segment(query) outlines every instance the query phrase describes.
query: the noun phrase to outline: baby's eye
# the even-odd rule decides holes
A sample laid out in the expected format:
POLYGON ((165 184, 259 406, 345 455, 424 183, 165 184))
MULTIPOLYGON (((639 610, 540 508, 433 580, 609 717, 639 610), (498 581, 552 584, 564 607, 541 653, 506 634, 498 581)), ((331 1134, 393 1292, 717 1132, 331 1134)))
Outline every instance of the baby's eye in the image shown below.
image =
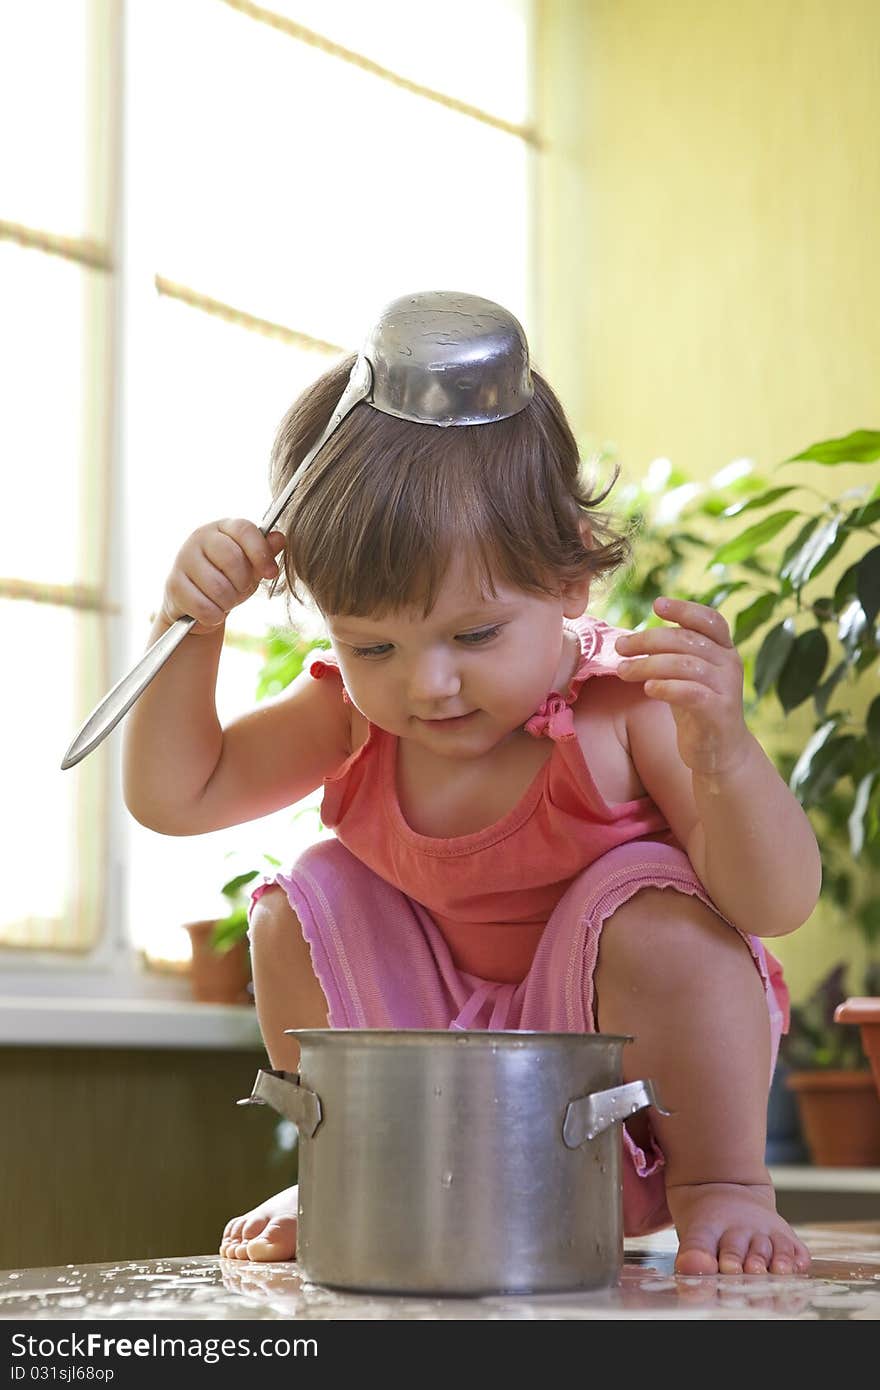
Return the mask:
POLYGON ((469 644, 477 644, 489 640, 500 631, 501 625, 497 625, 476 633, 464 634, 461 636, 460 640, 469 644))
MULTIPOLYGON (((352 654, 357 657, 367 658, 378 655, 379 656, 384 655, 383 646, 368 648, 352 647, 352 654)), ((383 645, 387 647, 388 643, 383 645)))
MULTIPOLYGON (((500 624, 475 633, 462 634, 456 639, 468 645, 480 645, 490 640, 502 629, 500 624)), ((372 647, 352 647, 352 654, 357 657, 364 658, 380 658, 386 654, 390 644, 382 644, 372 647)))

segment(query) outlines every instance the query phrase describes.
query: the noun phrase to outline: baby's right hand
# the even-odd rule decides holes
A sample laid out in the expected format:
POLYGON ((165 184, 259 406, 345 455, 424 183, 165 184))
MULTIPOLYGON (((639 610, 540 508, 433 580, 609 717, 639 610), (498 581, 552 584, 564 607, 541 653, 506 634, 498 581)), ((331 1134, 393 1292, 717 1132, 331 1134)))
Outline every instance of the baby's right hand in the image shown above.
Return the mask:
POLYGON ((273 530, 265 538, 256 523, 243 519, 223 519, 198 528, 184 543, 177 555, 165 586, 161 615, 170 623, 185 615, 196 619, 191 633, 202 635, 215 630, 223 624, 229 611, 246 600, 256 591, 261 579, 276 578, 279 569, 273 557, 284 547, 285 539, 283 532, 273 530))

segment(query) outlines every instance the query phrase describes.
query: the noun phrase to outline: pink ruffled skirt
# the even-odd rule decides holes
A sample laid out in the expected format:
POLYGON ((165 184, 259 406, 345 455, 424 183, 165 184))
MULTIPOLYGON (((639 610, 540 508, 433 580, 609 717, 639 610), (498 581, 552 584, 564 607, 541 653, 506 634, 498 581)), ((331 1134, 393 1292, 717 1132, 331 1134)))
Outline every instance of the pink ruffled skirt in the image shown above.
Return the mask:
MULTIPOLYGON (((681 849, 652 841, 634 841, 614 848, 585 869, 571 882, 549 919, 526 977, 518 984, 492 982, 459 970, 427 909, 378 876, 335 839, 311 844, 288 872, 267 878, 252 891, 251 907, 275 882, 284 888, 310 948, 313 967, 327 1001, 330 1028, 519 1030, 593 1033, 593 978, 603 922, 635 893, 646 887, 667 888, 697 896, 723 919, 681 849)), ((624 1125, 623 1200, 625 1234, 644 1235, 672 1224, 665 1197, 663 1152, 652 1134, 647 1152, 636 1144, 624 1125)), ((765 949, 760 939, 743 934, 764 986, 771 1021, 771 1080, 781 1035, 788 1028, 788 994, 779 964, 765 949)))

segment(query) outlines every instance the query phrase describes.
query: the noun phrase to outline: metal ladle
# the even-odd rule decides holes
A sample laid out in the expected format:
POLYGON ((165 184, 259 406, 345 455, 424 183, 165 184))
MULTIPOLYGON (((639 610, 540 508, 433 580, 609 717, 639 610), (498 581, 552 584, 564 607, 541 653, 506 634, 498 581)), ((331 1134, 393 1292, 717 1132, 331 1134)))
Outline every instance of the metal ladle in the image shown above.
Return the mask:
MULTIPOLYGON (((346 386, 321 436, 302 460, 280 494, 273 501, 258 527, 265 536, 272 530, 289 501, 300 471, 308 466, 353 407, 363 400, 383 413, 416 422, 440 427, 489 423, 514 415, 526 406, 533 396, 527 340, 517 318, 497 304, 477 296, 447 291, 433 291, 400 297, 385 307, 359 353, 346 386)), ((62 770, 74 766, 98 746, 132 706, 197 621, 182 615, 149 649, 131 671, 102 700, 78 731, 61 764, 62 770)))

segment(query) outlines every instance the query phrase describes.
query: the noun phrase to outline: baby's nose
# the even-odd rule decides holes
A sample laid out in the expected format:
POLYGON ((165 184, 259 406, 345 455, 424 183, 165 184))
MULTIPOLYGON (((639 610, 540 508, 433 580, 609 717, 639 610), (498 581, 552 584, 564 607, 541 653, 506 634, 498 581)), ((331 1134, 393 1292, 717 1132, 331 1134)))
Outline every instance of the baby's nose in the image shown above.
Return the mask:
POLYGON ((410 682, 410 700, 416 706, 430 707, 434 704, 440 705, 444 701, 457 696, 461 688, 461 682, 453 663, 446 659, 439 657, 431 659, 423 659, 413 671, 410 682))

